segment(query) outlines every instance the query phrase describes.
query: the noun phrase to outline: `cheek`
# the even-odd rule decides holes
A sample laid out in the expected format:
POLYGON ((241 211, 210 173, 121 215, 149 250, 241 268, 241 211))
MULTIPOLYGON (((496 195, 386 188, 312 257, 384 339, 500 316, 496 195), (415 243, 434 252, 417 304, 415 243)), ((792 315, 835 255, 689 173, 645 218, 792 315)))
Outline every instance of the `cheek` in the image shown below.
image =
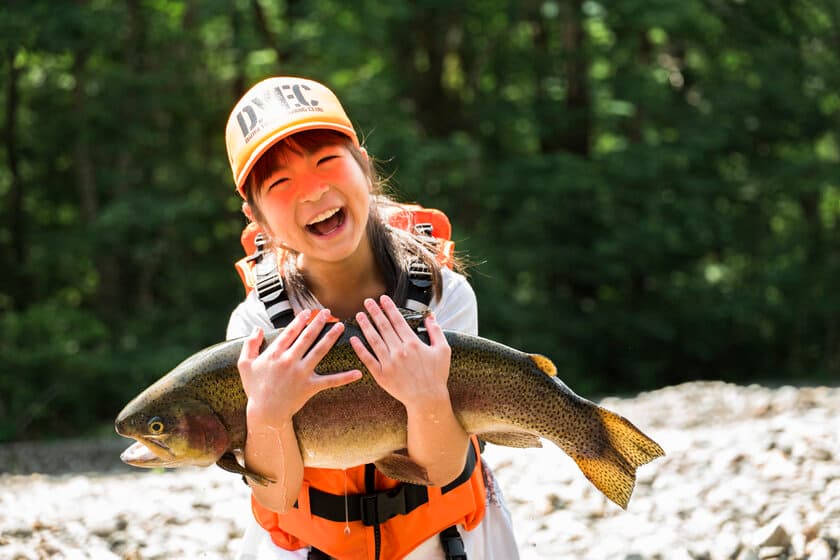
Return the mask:
POLYGON ((283 191, 274 194, 265 200, 261 207, 263 220, 262 224, 269 234, 273 236, 280 233, 279 228, 284 224, 289 224, 293 217, 290 209, 294 208, 292 192, 283 191))

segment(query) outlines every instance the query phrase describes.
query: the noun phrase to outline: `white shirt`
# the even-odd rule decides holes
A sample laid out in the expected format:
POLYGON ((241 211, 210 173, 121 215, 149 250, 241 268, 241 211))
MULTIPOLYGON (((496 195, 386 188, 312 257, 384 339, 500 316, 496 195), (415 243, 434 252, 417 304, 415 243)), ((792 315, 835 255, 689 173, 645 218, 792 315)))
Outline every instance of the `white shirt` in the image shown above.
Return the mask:
MULTIPOLYGON (((492 501, 489 489, 484 520, 472 531, 468 532, 458 525, 469 560, 516 560, 519 556, 513 533, 511 518, 489 469, 485 463, 484 467, 489 484, 494 487, 492 501)), ((443 268, 441 297, 433 299, 429 305, 442 329, 478 335, 476 295, 465 277, 447 268, 443 268)), ((252 518, 248 524, 237 560, 306 560, 309 548, 292 551, 282 549, 273 544, 268 533, 252 518)), ((238 305, 231 315, 227 330, 227 339, 249 336, 256 326, 267 330, 274 329, 264 305, 253 289, 245 300, 238 305)), ((435 535, 420 545, 407 556, 404 560, 438 560, 444 557, 439 537, 435 535)), ((301 310, 292 297, 292 305, 296 313, 301 310)))
MULTIPOLYGON (((473 290, 465 277, 447 268, 442 268, 442 290, 440 299, 434 298, 430 304, 439 325, 444 329, 476 335, 478 331, 477 318, 477 301, 473 290)), ((273 328, 264 304, 259 299, 254 289, 245 300, 238 305, 231 315, 227 329, 226 339, 231 339, 250 335, 255 327, 260 327, 267 331, 273 328)), ((292 298, 291 302, 296 313, 301 311, 292 298)))

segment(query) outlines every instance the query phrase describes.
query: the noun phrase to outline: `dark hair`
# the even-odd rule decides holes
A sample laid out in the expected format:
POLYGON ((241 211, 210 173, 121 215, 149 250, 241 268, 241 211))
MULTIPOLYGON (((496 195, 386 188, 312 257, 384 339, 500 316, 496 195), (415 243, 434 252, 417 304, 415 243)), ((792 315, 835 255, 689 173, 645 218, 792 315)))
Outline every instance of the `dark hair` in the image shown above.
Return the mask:
MULTIPOLYGON (((419 257, 433 273, 433 292, 439 299, 442 288, 441 268, 436 258, 436 248, 425 240, 408 232, 390 226, 386 219, 388 209, 400 205, 385 193, 385 182, 376 171, 375 162, 364 155, 349 137, 331 130, 319 129, 298 133, 279 141, 260 157, 247 178, 243 187, 246 199, 257 222, 264 223, 265 219, 259 208, 259 187, 270 175, 276 162, 283 161, 289 152, 300 154, 310 153, 327 144, 340 144, 348 149, 371 184, 371 195, 367 232, 377 264, 383 275, 386 286, 386 293, 399 305, 405 305, 409 284, 408 270, 411 263, 419 257)), ((278 256, 281 275, 288 289, 300 297, 302 301, 313 304, 315 300, 296 266, 296 252, 286 247, 274 247, 279 251, 278 256)))

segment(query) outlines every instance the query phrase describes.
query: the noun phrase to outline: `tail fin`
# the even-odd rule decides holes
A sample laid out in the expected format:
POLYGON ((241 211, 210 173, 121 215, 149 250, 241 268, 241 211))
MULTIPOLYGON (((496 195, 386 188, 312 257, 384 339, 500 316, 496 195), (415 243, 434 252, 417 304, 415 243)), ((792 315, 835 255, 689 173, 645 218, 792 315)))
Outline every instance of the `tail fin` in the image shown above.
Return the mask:
POLYGON ((665 454, 662 448, 627 420, 619 415, 597 406, 595 412, 602 425, 605 437, 602 448, 596 453, 585 454, 575 453, 572 457, 589 480, 611 500, 624 509, 626 509, 635 485, 636 468, 665 454))

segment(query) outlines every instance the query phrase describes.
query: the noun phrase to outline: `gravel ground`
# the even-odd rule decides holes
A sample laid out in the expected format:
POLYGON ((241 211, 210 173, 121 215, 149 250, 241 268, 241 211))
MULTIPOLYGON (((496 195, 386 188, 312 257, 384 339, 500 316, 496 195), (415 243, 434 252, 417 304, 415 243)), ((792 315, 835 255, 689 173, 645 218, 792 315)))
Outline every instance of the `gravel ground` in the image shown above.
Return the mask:
MULTIPOLYGON (((523 560, 550 559, 707 559, 711 560, 840 559, 840 449, 839 388, 775 388, 707 382, 668 387, 629 399, 607 398, 601 404, 626 416, 665 448, 667 456, 639 469, 637 488, 626 512, 606 500, 584 479, 572 461, 550 443, 544 449, 520 450, 489 446, 485 456, 495 471, 513 515, 523 560)), ((115 559, 232 558, 237 549, 248 511, 247 490, 238 478, 215 468, 155 472, 122 467, 116 459, 128 440, 0 445, 0 559, 115 559)))

